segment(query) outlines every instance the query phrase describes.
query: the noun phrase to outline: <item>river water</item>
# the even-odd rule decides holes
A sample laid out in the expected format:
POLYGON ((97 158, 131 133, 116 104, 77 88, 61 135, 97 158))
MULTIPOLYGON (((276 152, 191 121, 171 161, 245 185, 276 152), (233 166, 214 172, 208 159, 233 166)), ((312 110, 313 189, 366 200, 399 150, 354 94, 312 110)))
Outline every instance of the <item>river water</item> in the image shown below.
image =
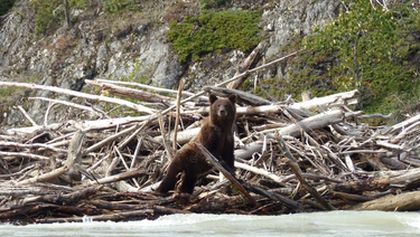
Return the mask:
POLYGON ((153 221, 148 220, 128 222, 91 222, 88 217, 84 223, 46 224, 35 224, 23 226, 0 225, 0 236, 9 237, 13 236, 38 237, 72 237, 81 236, 122 237, 136 236, 159 237, 196 236, 203 237, 207 236, 216 237, 221 236, 252 237, 275 236, 298 237, 332 236, 339 237, 345 236, 360 237, 373 236, 420 237, 420 212, 401 213, 370 211, 363 212, 347 211, 335 211, 333 212, 326 212, 270 216, 222 215, 200 214, 180 214, 165 216, 153 221))

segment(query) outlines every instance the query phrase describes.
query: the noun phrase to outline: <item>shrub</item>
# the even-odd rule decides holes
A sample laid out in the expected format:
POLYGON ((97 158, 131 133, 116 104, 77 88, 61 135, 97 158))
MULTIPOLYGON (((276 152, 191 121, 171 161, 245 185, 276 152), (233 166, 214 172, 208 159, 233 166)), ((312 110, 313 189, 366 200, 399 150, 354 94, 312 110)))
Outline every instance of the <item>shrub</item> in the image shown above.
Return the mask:
POLYGON ((257 45, 260 40, 260 30, 258 26, 261 16, 260 12, 254 11, 237 11, 230 10, 218 12, 205 12, 201 15, 192 17, 187 17, 181 22, 171 22, 168 37, 181 62, 185 62, 190 58, 195 61, 205 54, 216 51, 234 49, 239 49, 243 51, 248 51, 257 45))
POLYGON ((369 1, 356 0, 350 5, 351 11, 340 15, 335 21, 302 40, 300 47, 305 47, 306 51, 298 56, 293 61, 293 67, 290 74, 291 82, 283 85, 287 90, 297 96, 304 90, 310 90, 314 96, 318 96, 358 88, 362 93, 362 100, 365 110, 369 112, 381 112, 386 113, 400 109, 407 101, 420 101, 420 90, 419 69, 414 55, 420 56, 420 43, 416 35, 420 32, 420 15, 407 5, 401 5, 386 12, 379 8, 373 9, 369 1))
POLYGON ((58 8, 62 2, 62 0, 33 0, 31 2, 35 10, 35 20, 34 18, 35 26, 35 33, 38 35, 42 35, 46 34, 48 30, 52 30, 58 27, 64 18, 62 13, 57 12, 58 8))
POLYGON ((69 0, 69 4, 71 8, 84 9, 88 6, 88 0, 69 0))
POLYGON ((1 16, 7 13, 13 6, 16 0, 3 0, 1 1, 0 2, 0 16, 1 16))
MULTIPOLYGON (((34 0, 30 2, 34 8, 35 12, 35 20, 34 18, 35 26, 35 31, 36 35, 44 35, 48 33, 53 31, 63 24, 64 18, 64 9, 63 0, 34 0)), ((71 9, 86 9, 88 5, 88 0, 69 0, 69 5, 71 9)))
POLYGON ((207 9, 218 8, 223 6, 231 2, 229 1, 231 0, 200 0, 200 7, 203 9, 207 9))
POLYGON ((135 0, 104 0, 103 3, 103 8, 105 12, 113 14, 116 14, 124 10, 137 10, 138 7, 135 0))

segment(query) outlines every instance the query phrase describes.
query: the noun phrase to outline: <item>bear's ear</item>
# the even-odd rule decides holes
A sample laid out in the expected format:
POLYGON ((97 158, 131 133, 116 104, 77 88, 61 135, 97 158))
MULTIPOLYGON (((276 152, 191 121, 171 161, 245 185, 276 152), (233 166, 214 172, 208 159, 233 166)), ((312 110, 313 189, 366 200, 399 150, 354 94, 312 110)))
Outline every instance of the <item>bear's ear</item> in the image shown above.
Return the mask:
POLYGON ((237 96, 234 94, 230 94, 232 95, 229 95, 228 99, 234 104, 235 102, 236 104, 237 96))
POLYGON ((216 95, 212 94, 210 94, 209 97, 210 104, 212 104, 218 99, 216 95))

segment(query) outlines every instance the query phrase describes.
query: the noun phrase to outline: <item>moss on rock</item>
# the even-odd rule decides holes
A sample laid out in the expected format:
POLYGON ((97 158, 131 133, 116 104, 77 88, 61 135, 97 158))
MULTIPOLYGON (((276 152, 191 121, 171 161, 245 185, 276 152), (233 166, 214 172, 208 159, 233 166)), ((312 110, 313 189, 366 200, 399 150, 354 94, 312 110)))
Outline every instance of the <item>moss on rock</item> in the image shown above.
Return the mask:
POLYGON ((261 13, 257 11, 250 11, 242 10, 238 11, 230 10, 215 12, 206 11, 202 14, 198 16, 190 17, 185 18, 182 22, 172 22, 168 33, 168 37, 182 64, 191 58, 195 62, 202 56, 211 52, 218 52, 222 50, 237 49, 244 51, 248 51, 257 45, 261 38, 259 24, 261 17, 261 13))

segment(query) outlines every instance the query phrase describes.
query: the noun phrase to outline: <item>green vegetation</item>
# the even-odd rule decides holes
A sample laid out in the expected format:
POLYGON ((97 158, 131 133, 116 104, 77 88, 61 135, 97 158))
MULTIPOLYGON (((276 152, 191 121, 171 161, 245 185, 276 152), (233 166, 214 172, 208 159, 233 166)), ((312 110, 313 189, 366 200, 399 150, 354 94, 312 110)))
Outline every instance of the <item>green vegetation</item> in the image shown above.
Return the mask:
POLYGON ((277 88, 282 88, 281 91, 269 91, 269 94, 274 93, 278 96, 287 92, 297 96, 304 90, 309 90, 315 96, 320 96, 336 92, 349 90, 357 88, 362 92, 362 105, 365 111, 386 113, 404 109, 407 110, 409 105, 414 105, 420 101, 420 85, 418 60, 420 56, 420 42, 418 38, 420 31, 420 15, 409 6, 403 5, 384 11, 378 7, 374 10, 369 1, 357 0, 350 4, 350 11, 342 14, 331 24, 319 29, 313 34, 303 39, 295 48, 303 48, 307 49, 293 60, 289 83, 277 82, 277 88))
MULTIPOLYGON (((133 70, 125 76, 121 77, 117 80, 127 82, 134 82, 144 84, 148 84, 150 80, 151 68, 144 66, 140 60, 136 60, 132 67, 133 70)), ((100 103, 103 110, 107 112, 111 116, 122 116, 120 115, 129 116, 137 116, 142 115, 138 111, 128 110, 126 108, 119 106, 116 107, 115 105, 107 103, 100 103)), ((107 91, 102 90, 95 93, 101 92, 104 96, 119 98, 121 97, 128 101, 135 103, 139 103, 139 99, 121 96, 116 96, 111 94, 107 91)), ((131 67, 126 64, 124 69, 129 70, 131 67)))
POLYGON ((135 0, 104 0, 103 4, 103 8, 105 12, 113 14, 115 14, 119 13, 124 10, 136 10, 138 9, 138 5, 135 0))
POLYGON ((35 33, 38 35, 42 35, 46 34, 48 29, 56 29, 64 18, 64 14, 58 14, 55 11, 61 3, 61 0, 35 0, 31 2, 35 10, 35 33))
POLYGON ((218 8, 224 6, 229 3, 230 3, 230 0, 200 0, 200 7, 203 9, 211 9, 218 8))
MULTIPOLYGON (((35 33, 38 35, 44 35, 54 31, 63 24, 64 16, 64 11, 63 0, 32 0, 31 3, 35 10, 35 33)), ((135 0, 105 0, 101 3, 103 8, 104 12, 112 14, 117 14, 125 10, 135 10, 139 7, 135 0)), ((89 0, 69 0, 70 8, 75 9, 86 9, 88 6, 89 0)), ((73 21, 76 19, 72 19, 73 21)))
MULTIPOLYGON (((149 67, 144 67, 140 61, 138 60, 136 60, 133 66, 134 67, 132 71, 126 76, 124 76, 119 79, 120 81, 135 82, 144 84, 148 84, 149 80, 150 80, 150 76, 147 75, 152 73, 149 67), (140 72, 144 71, 143 72, 143 73, 140 72)), ((128 68, 127 65, 126 68, 128 68)))
POLYGON ((7 13, 13 6, 16 0, 1 0, 0 3, 0 16, 1 16, 7 13))
MULTIPOLYGON (((9 111, 11 107, 15 104, 18 99, 16 96, 21 94, 23 93, 18 93, 21 91, 16 87, 1 87, 0 90, 0 98, 2 98, 2 102, 0 104, 0 114, 3 115, 4 113, 9 111)), ((2 123, 3 117, 4 116, 0 116, 0 123, 2 123)))
POLYGON ((261 17, 261 13, 257 11, 238 11, 229 10, 217 12, 205 12, 199 16, 189 17, 185 18, 182 22, 171 22, 168 37, 181 62, 184 63, 191 57, 192 61, 197 61, 200 57, 208 53, 228 49, 239 49, 243 51, 248 51, 257 45, 260 40, 260 30, 258 26, 261 17))
POLYGON ((82 9, 86 9, 88 5, 88 0, 69 0, 69 4, 71 8, 82 9))
MULTIPOLYGON (((64 11, 63 0, 33 0, 31 2, 35 10, 36 15, 35 16, 35 31, 36 35, 44 35, 48 33, 53 31, 63 24, 64 16, 64 11)), ((85 9, 87 7, 88 1, 86 0, 69 0, 70 8, 85 9)))
POLYGON ((14 94, 14 93, 19 90, 18 89, 17 87, 4 87, 0 88, 0 98, 7 98, 14 94))

